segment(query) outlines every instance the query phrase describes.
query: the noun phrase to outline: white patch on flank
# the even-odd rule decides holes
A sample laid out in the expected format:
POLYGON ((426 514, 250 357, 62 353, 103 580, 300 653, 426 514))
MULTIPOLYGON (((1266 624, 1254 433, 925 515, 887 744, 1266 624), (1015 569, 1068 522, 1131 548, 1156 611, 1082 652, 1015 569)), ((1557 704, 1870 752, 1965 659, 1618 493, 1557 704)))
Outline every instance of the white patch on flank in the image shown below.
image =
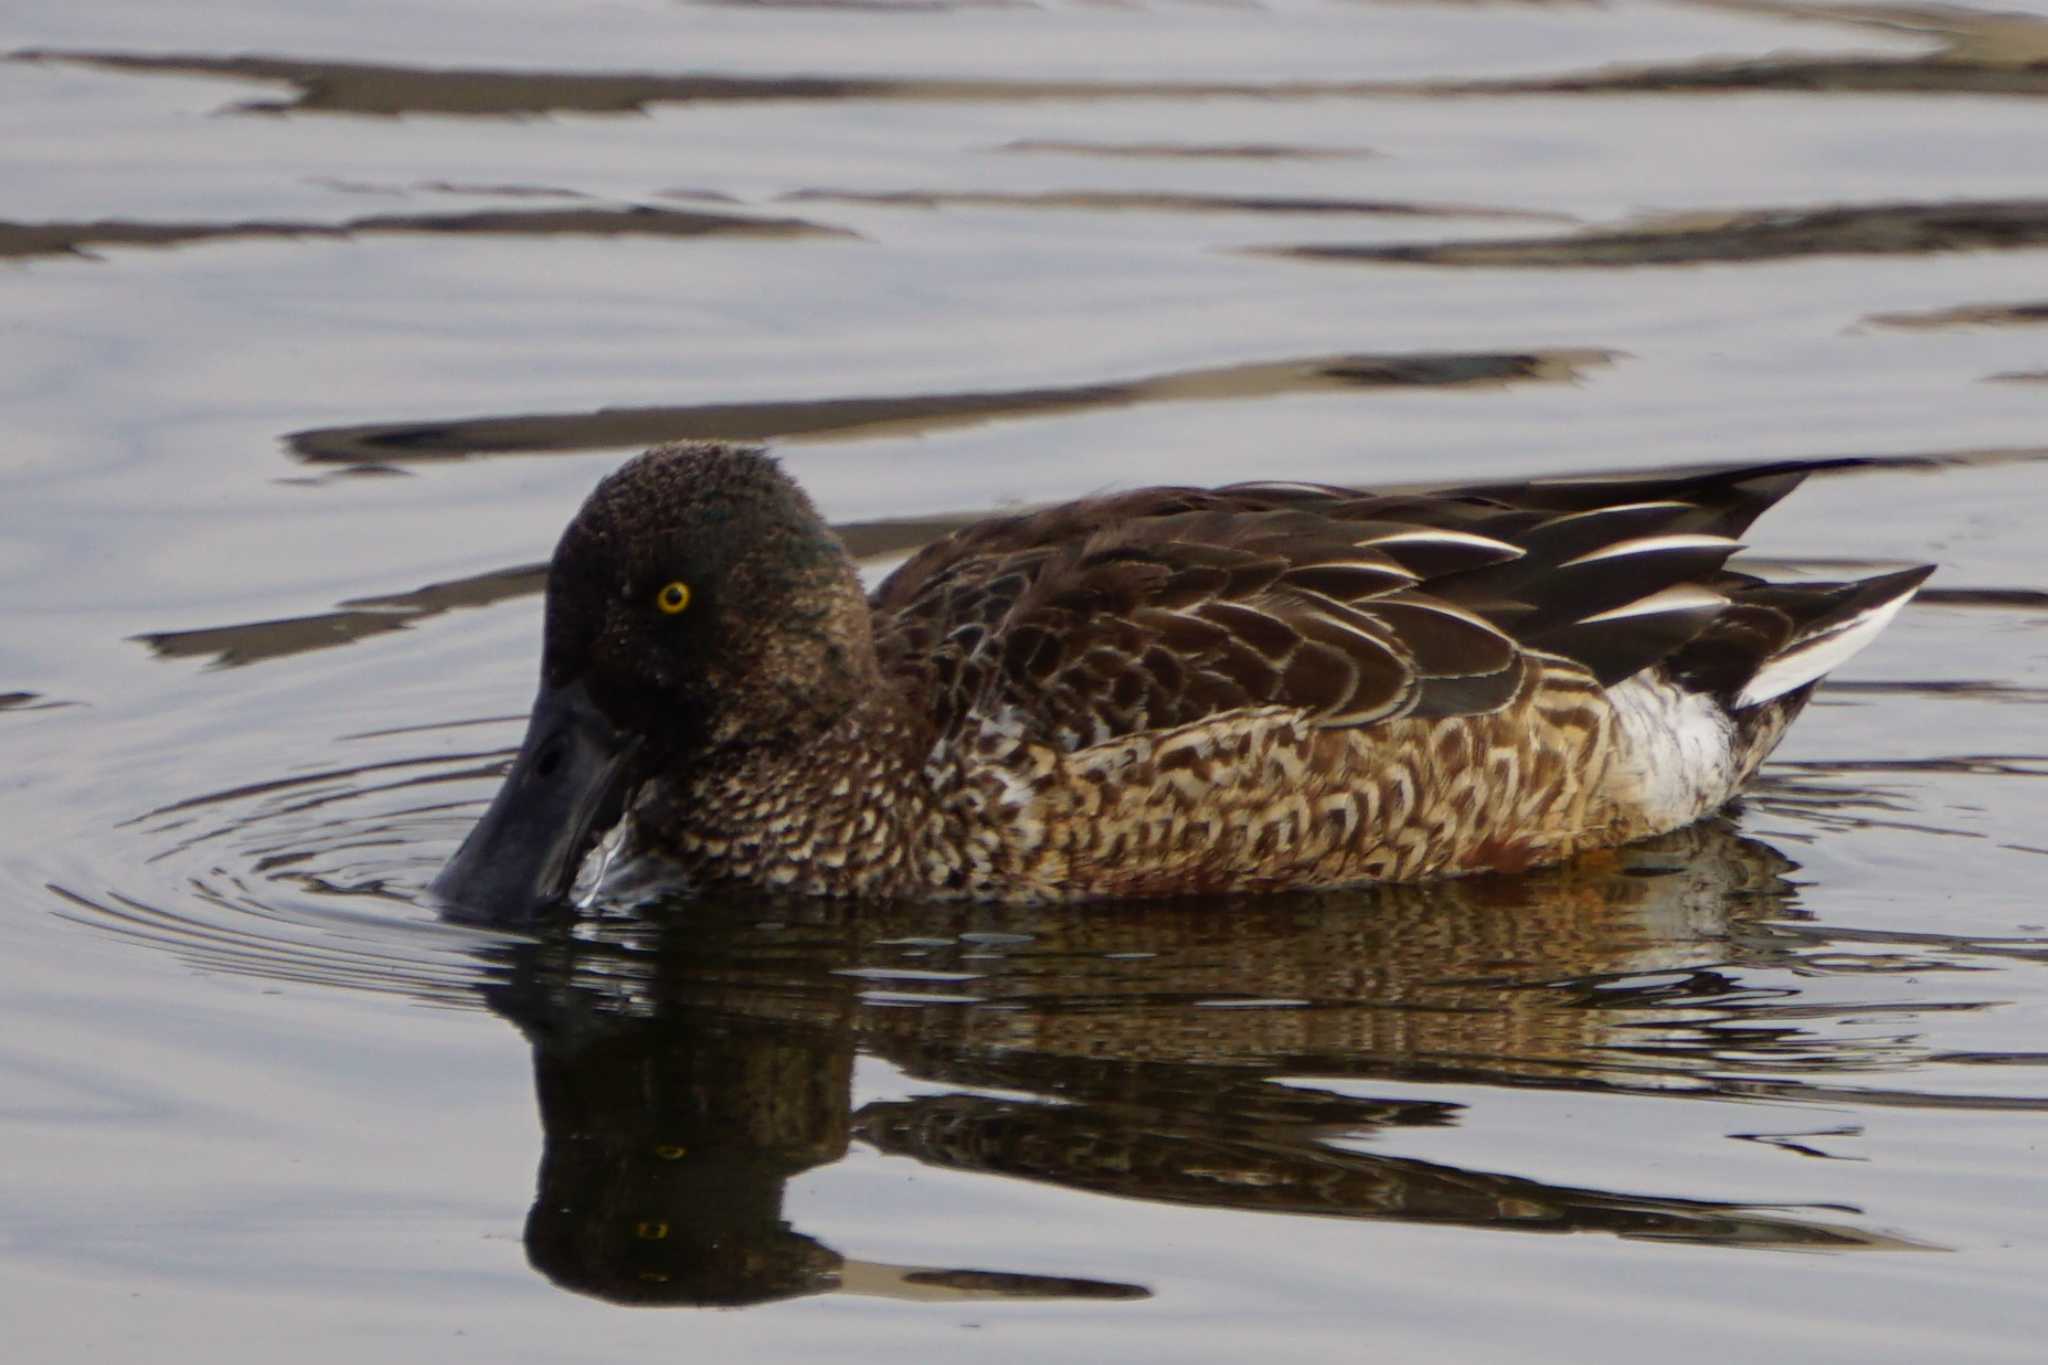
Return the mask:
POLYGON ((1860 612, 1831 629, 1798 642, 1766 661, 1736 699, 1736 707, 1747 707, 1784 694, 1825 675, 1865 647, 1885 627, 1913 595, 1910 590, 1860 612))
POLYGON ((1724 595, 1696 584, 1680 583, 1613 609, 1581 618, 1581 623, 1593 623, 1659 613, 1721 608, 1729 604, 1729 599, 1724 595))
POLYGON ((1636 807, 1655 829, 1674 829, 1696 819, 1730 799, 1740 780, 1734 748, 1734 721, 1711 697, 1639 674, 1610 688, 1606 694, 1616 720, 1614 780, 1625 804, 1636 807))

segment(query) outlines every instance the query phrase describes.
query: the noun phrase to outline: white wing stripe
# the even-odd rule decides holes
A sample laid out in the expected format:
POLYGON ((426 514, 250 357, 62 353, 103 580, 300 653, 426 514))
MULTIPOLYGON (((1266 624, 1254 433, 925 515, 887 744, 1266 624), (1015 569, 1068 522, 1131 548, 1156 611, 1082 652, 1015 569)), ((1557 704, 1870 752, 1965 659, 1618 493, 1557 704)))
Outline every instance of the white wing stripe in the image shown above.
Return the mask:
POLYGON ((1364 496, 1356 490, 1334 485, 1300 481, 1278 480, 1264 480, 1237 483, 1220 487, 1218 492, 1255 494, 1262 493, 1301 493, 1326 496, 1355 498, 1364 496))
POLYGON ((1503 553, 1512 558, 1518 558, 1526 553, 1522 548, 1494 538, 1473 533, 1434 528, 1417 528, 1373 536, 1353 543, 1362 548, 1378 545, 1401 544, 1436 544, 1483 548, 1503 553))
POLYGON ((1398 659, 1398 654, 1385 638, 1373 630, 1374 623, 1369 618, 1361 620, 1343 607, 1333 603, 1327 609, 1317 602, 1313 618, 1369 645, 1377 652, 1398 659))
POLYGON ((1720 608, 1730 604, 1726 596, 1695 584, 1678 584, 1610 610, 1581 618, 1580 623, 1587 624, 1652 614, 1720 608))
MULTIPOLYGON (((1589 518, 1656 509, 1692 509, 1696 505, 1680 500, 1652 500, 1609 505, 1574 513, 1561 514, 1543 521, 1537 529, 1542 529, 1589 518)), ((1587 482, 1601 482, 1598 478, 1587 482)))
POLYGON ((1286 574, 1306 574, 1328 569, 1372 575, 1385 579, 1420 582, 1420 575, 1389 559, 1381 560, 1326 560, 1298 563, 1287 569, 1286 574))
POLYGON ((1742 547, 1739 543, 1728 537, 1705 533, 1668 533, 1620 541, 1600 548, 1563 562, 1559 567, 1567 567, 1625 556, 1688 549, 1724 549, 1731 553, 1742 547))
POLYGON ((1396 605, 1429 612, 1470 625, 1498 638, 1513 643, 1514 637, 1475 613, 1446 601, 1411 593, 1399 593, 1377 601, 1362 604, 1360 609, 1370 614, 1376 607, 1396 605))

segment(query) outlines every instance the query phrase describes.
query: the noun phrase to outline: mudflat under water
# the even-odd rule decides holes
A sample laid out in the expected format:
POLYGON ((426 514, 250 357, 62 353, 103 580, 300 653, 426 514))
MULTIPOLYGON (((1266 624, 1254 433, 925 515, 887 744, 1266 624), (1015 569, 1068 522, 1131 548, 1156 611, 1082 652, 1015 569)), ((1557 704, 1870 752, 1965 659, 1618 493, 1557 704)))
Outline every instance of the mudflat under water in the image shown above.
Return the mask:
POLYGON ((611 4, 25 4, 0 34, 0 1168, 0 1314, 10 1361, 689 1359, 1867 1361, 2039 1359, 2048 1302, 2048 77, 2048 9, 1878 4, 611 4), (1813 481, 1759 527, 1751 557, 1786 575, 1934 559, 1931 589, 1822 693, 1739 812, 1621 857, 1534 877, 1340 896, 1094 910, 888 909, 723 900, 586 920, 540 943, 446 928, 412 899, 479 811, 520 728, 537 660, 539 562, 593 480, 642 444, 688 435, 769 440, 877 570, 966 514, 1146 482, 1288 477, 1375 485, 1853 453, 1872 463, 1813 481))

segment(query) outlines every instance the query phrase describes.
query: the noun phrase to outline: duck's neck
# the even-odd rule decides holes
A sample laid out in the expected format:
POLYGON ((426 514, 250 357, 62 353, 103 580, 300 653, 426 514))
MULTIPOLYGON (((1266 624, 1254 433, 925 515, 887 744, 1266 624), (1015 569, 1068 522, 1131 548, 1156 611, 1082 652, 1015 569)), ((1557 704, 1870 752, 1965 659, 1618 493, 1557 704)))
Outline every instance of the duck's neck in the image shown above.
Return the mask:
POLYGON ((747 885, 830 896, 908 894, 923 881, 919 852, 932 825, 933 801, 923 770, 930 744, 929 721, 920 724, 898 688, 883 685, 813 737, 795 743, 784 737, 738 740, 704 752, 694 763, 649 785, 634 806, 638 840, 677 863, 693 885, 747 885))

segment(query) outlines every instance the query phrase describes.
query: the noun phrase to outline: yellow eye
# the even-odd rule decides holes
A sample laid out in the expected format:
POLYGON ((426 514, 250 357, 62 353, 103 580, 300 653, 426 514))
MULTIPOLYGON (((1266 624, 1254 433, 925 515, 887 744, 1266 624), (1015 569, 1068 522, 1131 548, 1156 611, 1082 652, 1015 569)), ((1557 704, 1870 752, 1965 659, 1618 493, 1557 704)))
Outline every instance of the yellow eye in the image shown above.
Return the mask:
POLYGON ((691 590, 687 584, 680 581, 672 581, 663 587, 656 596, 656 606, 662 613, 672 615, 679 614, 688 607, 692 598, 691 590))

